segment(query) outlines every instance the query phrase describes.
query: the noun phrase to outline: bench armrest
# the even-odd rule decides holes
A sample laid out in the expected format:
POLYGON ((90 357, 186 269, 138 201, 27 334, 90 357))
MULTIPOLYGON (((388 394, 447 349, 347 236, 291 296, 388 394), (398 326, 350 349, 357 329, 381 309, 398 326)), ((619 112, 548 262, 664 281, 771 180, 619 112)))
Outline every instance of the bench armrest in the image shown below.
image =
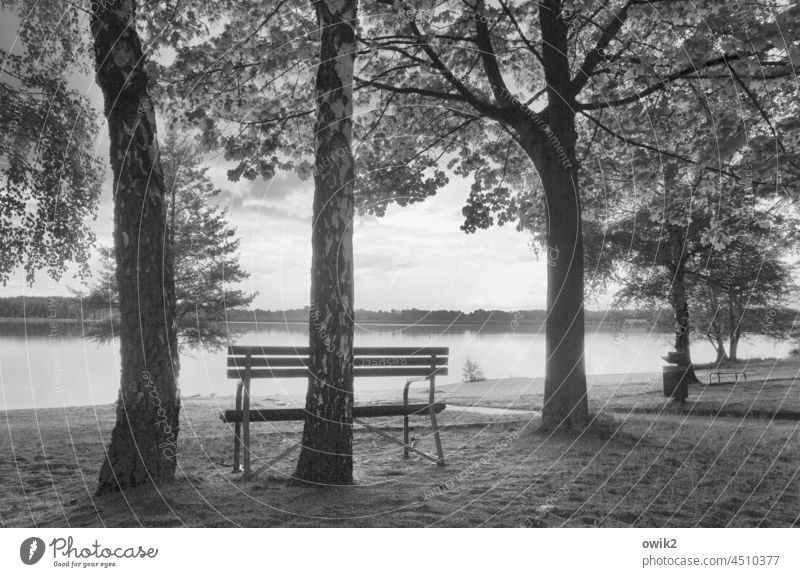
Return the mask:
POLYGON ((403 392, 403 400, 404 406, 408 406, 409 387, 414 383, 428 381, 429 383, 429 404, 433 406, 435 399, 435 374, 427 377, 416 377, 407 379, 403 392))

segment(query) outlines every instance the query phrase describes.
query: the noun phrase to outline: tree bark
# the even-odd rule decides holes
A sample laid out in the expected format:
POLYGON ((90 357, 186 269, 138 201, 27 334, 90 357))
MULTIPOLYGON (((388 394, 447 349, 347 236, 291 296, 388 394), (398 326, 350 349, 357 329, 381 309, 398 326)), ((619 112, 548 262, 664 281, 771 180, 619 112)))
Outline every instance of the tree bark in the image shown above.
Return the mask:
POLYGON ((729 361, 738 361, 738 346, 741 335, 741 331, 739 328, 741 321, 741 307, 739 307, 737 298, 729 287, 728 304, 729 322, 730 326, 729 343, 729 361))
POLYGON ((518 122, 522 146, 535 165, 543 186, 547 209, 547 250, 548 256, 545 385, 542 426, 546 430, 582 431, 588 423, 588 406, 586 386, 584 349, 584 290, 583 241, 580 194, 575 155, 577 138, 574 101, 570 94, 570 72, 567 43, 568 27, 561 15, 560 1, 547 0, 539 10, 542 33, 543 57, 546 81, 548 86, 548 106, 541 116, 528 114, 518 122))
POLYGON ((559 163, 552 163, 552 169, 543 168, 540 173, 547 203, 548 221, 547 233, 548 255, 545 384, 542 425, 547 429, 583 430, 588 422, 588 406, 586 386, 584 347, 584 289, 583 242, 578 181, 574 168, 564 171, 559 163))
POLYGON ((148 93, 142 46, 135 27, 136 9, 135 0, 116 0, 110 4, 92 3, 91 30, 94 42, 96 79, 104 95, 104 111, 109 127, 110 159, 114 177, 114 237, 117 285, 119 290, 121 379, 116 423, 100 474, 97 493, 101 494, 149 483, 162 483, 174 478, 180 402, 177 384, 178 365, 172 254, 168 239, 163 175, 159 158, 155 114, 148 93))
POLYGON ((686 369, 685 374, 690 384, 699 382, 696 376, 692 365, 690 349, 689 323, 690 317, 687 293, 685 264, 683 252, 683 239, 680 228, 672 226, 668 224, 671 256, 674 267, 670 269, 673 275, 669 293, 670 303, 674 312, 675 326, 674 350, 667 355, 666 360, 671 363, 686 369))
POLYGON ((714 321, 708 332, 709 339, 716 352, 716 358, 715 363, 718 364, 728 360, 728 356, 725 349, 725 345, 720 326, 716 321, 714 321))
POLYGON ((293 478, 295 482, 341 485, 353 483, 352 431, 353 379, 353 338, 354 330, 352 225, 354 216, 354 181, 355 169, 351 146, 353 101, 352 88, 355 53, 356 0, 326 0, 315 3, 321 34, 320 63, 316 79, 317 118, 315 128, 315 191, 313 207, 310 334, 310 376, 306 401, 306 415, 300 456, 293 478))
POLYGON ((725 349, 724 340, 721 327, 719 323, 716 319, 719 312, 719 303, 717 295, 713 287, 707 286, 710 305, 710 310, 713 311, 713 316, 707 333, 711 342, 715 349, 716 355, 716 359, 715 363, 718 364, 729 359, 725 349))
POLYGON ((730 361, 738 361, 738 348, 739 340, 741 335, 738 331, 731 335, 730 339, 729 348, 729 355, 728 357, 730 361))

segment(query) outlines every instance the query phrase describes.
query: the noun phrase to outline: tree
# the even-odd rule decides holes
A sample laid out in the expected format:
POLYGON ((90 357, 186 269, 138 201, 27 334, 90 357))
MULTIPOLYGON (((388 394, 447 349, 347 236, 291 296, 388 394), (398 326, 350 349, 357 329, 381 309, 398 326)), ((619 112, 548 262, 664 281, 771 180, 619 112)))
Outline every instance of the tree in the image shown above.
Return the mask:
POLYGON ((793 275, 794 267, 786 261, 784 251, 778 249, 775 242, 788 227, 797 227, 797 222, 785 217, 792 212, 790 208, 782 213, 774 211, 762 212, 761 218, 772 226, 767 230, 751 228, 746 235, 739 235, 736 240, 725 252, 711 255, 698 279, 698 285, 705 287, 710 296, 709 311, 713 316, 708 326, 714 330, 718 360, 738 361, 738 346, 740 338, 746 332, 773 335, 785 319, 785 315, 778 316, 775 311, 783 309, 782 304, 795 289, 793 275), (730 346, 726 355, 721 340, 726 337, 730 346), (752 312, 756 312, 757 322, 752 319, 752 312))
POLYGON ((312 244, 309 381, 301 452, 293 478, 301 483, 353 484, 352 428, 354 307, 353 300, 353 238, 355 165, 352 152, 353 74, 356 52, 357 0, 320 0, 315 5, 321 34, 319 58, 315 87, 317 118, 314 132, 315 150, 315 187, 312 223, 312 244))
MULTIPOLYGON (((772 273, 781 267, 774 259, 777 238, 767 242, 768 229, 781 224, 785 236, 777 243, 784 249, 795 243, 797 223, 788 218, 776 218, 776 206, 786 206, 788 188, 778 185, 796 170, 796 152, 784 145, 792 130, 775 122, 767 111, 794 80, 779 68, 786 63, 779 58, 769 63, 778 67, 760 82, 751 78, 747 63, 732 58, 726 62, 727 74, 710 72, 675 83, 640 100, 614 127, 586 115, 600 135, 592 160, 594 175, 585 178, 590 199, 604 199, 606 186, 623 190, 621 208, 605 210, 603 226, 595 227, 589 244, 609 249, 593 256, 596 262, 617 260, 618 268, 607 264, 598 268, 600 275, 616 276, 623 286, 619 301, 670 298, 676 321, 675 349, 666 358, 688 366, 691 362, 689 339, 691 290, 703 316, 691 322, 697 328, 701 320, 707 323, 703 331, 717 348, 719 361, 725 358, 720 310, 721 286, 717 280, 737 267, 728 262, 739 246, 758 243, 772 273), (776 148, 782 152, 754 168, 753 158, 776 148), (664 186, 651 186, 656 167, 664 186)), ((708 24, 715 34, 728 35, 732 23, 712 17, 708 24)), ((751 38, 754 47, 762 46, 776 31, 770 27, 751 38)), ((747 273, 751 289, 759 285, 764 297, 772 290, 757 281, 758 271, 752 269, 747 273)), ((728 303, 735 308, 736 290, 724 289, 728 303)), ((753 22, 764 21, 764 13, 754 15, 753 22)))
POLYGON ((4 11, 17 8, 19 52, 0 51, 0 163, 0 280, 4 285, 13 271, 22 266, 30 284, 37 270, 45 270, 57 281, 65 271, 69 262, 78 262, 81 275, 88 272, 88 255, 95 238, 86 221, 96 213, 102 178, 102 166, 92 153, 98 130, 95 113, 86 98, 68 86, 68 75, 85 72, 88 65, 88 51, 81 36, 80 20, 75 11, 64 11, 61 2, 45 1, 33 3, 5 2, 4 11))
MULTIPOLYGON (((545 391, 543 427, 582 430, 588 419, 583 349, 583 258, 582 195, 578 170, 584 158, 578 156, 579 129, 589 136, 604 109, 626 107, 679 82, 725 71, 729 61, 744 61, 749 65, 775 55, 772 38, 792 29, 795 7, 773 18, 781 7, 771 4, 756 16, 747 32, 759 40, 746 40, 730 25, 723 36, 708 31, 707 21, 718 23, 730 15, 726 2, 705 3, 702 11, 682 2, 655 5, 634 0, 604 3, 545 1, 537 3, 504 1, 493 7, 482 1, 465 3, 467 10, 456 9, 459 3, 440 2, 426 18, 399 18, 393 1, 371 4, 372 28, 364 30, 364 52, 369 54, 357 75, 357 89, 376 110, 365 120, 363 133, 380 135, 380 153, 390 161, 360 162, 359 185, 369 197, 399 198, 412 199, 440 186, 432 165, 446 154, 461 153, 448 164, 456 173, 474 178, 465 212, 465 231, 516 220, 526 228, 540 211, 546 223, 541 234, 548 256, 548 310, 545 391), (534 168, 539 182, 514 198, 510 183, 523 183, 534 168)), ((773 61, 775 74, 793 75, 786 53, 773 61)))
MULTIPOLYGON (((747 30, 731 25, 733 7, 723 1, 707 2, 700 9, 690 2, 652 3, 634 0, 613 0, 598 6, 594 2, 546 0, 540 3, 503 1, 491 7, 484 2, 438 2, 421 16, 414 3, 382 0, 364 5, 362 23, 357 39, 361 53, 354 91, 363 114, 354 127, 358 170, 356 197, 359 209, 381 214, 389 203, 408 204, 431 196, 448 181, 438 162, 444 158, 451 171, 474 180, 465 210, 465 231, 516 221, 525 226, 541 212, 544 230, 540 233, 553 266, 548 267, 548 318, 544 426, 581 430, 588 420, 583 352, 583 246, 577 148, 579 128, 604 126, 603 109, 626 107, 677 83, 725 73, 731 65, 744 80, 755 76, 758 62, 769 62, 771 78, 793 74, 787 53, 778 48, 780 41, 795 51, 797 42, 791 31, 797 10, 772 1, 746 10, 747 30), (516 196, 509 183, 523 183, 534 170, 538 181, 516 196)), ((187 121, 202 129, 207 142, 224 148, 227 158, 238 162, 231 177, 269 177, 280 168, 311 174, 303 158, 310 146, 306 135, 310 133, 307 84, 302 77, 308 52, 305 11, 293 2, 279 2, 270 14, 285 9, 283 30, 267 18, 248 22, 245 3, 219 34, 180 51, 171 72, 176 100, 187 99, 187 121), (222 129, 234 123, 236 137, 225 137, 222 129), (265 44, 276 49, 265 56, 256 48, 265 44), (281 59, 286 50, 296 50, 299 56, 281 59)))
POLYGON ((104 113, 108 121, 111 165, 114 177, 114 248, 116 263, 116 282, 119 291, 121 382, 115 425, 99 477, 98 494, 127 489, 149 483, 159 484, 173 479, 176 465, 176 440, 179 430, 180 399, 177 388, 178 360, 172 251, 168 241, 167 194, 158 148, 155 113, 148 92, 148 77, 144 67, 145 58, 136 28, 137 14, 135 0, 113 0, 107 3, 92 3, 91 29, 94 45, 96 78, 104 96, 104 113))
MULTIPOLYGON (((173 131, 168 133, 160 150, 168 201, 169 241, 174 258, 175 280, 175 312, 179 341, 184 345, 194 348, 215 349, 233 340, 238 333, 228 325, 227 310, 249 306, 256 295, 228 287, 249 278, 249 274, 241 268, 238 259, 239 240, 235 238, 236 232, 230 225, 225 210, 215 205, 214 200, 222 191, 215 187, 193 144, 173 131)), ((105 321, 88 325, 87 336, 102 342, 111 340, 115 334, 114 313, 118 313, 119 294, 116 283, 112 249, 101 249, 103 267, 87 296, 83 297, 86 308, 90 310, 106 310, 112 312, 105 321)))
POLYGON ((590 241, 604 245, 602 259, 614 261, 614 279, 619 287, 614 300, 616 306, 624 306, 634 303, 653 307, 665 302, 669 303, 674 319, 674 333, 673 350, 664 357, 669 362, 686 368, 691 383, 697 381, 692 368, 690 341, 689 275, 692 267, 698 263, 705 248, 698 242, 707 223, 693 217, 691 212, 680 221, 675 214, 668 220, 660 213, 653 214, 645 207, 626 218, 615 221, 600 235, 588 237, 590 241))

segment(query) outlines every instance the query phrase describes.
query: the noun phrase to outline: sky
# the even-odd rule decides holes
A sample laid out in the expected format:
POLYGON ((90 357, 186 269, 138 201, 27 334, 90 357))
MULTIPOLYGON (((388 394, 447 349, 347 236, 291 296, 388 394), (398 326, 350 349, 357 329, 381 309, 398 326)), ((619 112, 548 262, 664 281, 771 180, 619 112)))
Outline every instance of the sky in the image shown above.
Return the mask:
MULTIPOLYGON (((436 196, 409 207, 389 206, 385 217, 357 216, 354 224, 355 308, 378 310, 413 308, 474 310, 478 308, 508 310, 544 308, 546 300, 546 265, 542 257, 533 254, 528 235, 507 226, 466 234, 459 228, 463 221, 462 210, 470 186, 461 179, 451 179, 451 183, 436 196)), ((230 222, 237 230, 240 240, 240 263, 251 277, 235 287, 257 294, 253 307, 265 309, 300 308, 309 304, 310 293, 312 182, 299 180, 293 173, 282 173, 267 182, 261 180, 232 183, 226 179, 227 164, 210 162, 212 180, 224 191, 219 200, 228 209, 230 222)), ((32 286, 27 286, 20 271, 0 291, 0 296, 25 295, 68 295, 68 287, 80 288, 80 282, 69 273, 57 284, 41 273, 32 286)), ((99 245, 112 244, 112 210, 110 168, 106 172, 97 218, 92 224, 99 245)), ((97 146, 101 155, 108 140, 103 137, 97 146)))

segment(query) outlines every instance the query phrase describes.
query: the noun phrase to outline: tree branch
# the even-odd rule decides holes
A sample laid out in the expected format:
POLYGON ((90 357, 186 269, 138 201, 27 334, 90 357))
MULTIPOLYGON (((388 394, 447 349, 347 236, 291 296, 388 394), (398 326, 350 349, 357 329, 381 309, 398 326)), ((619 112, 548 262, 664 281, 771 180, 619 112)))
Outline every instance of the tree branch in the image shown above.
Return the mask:
POLYGON ((602 31, 599 37, 595 48, 588 52, 577 74, 570 84, 570 97, 573 98, 580 92, 594 73, 595 69, 605 58, 605 51, 616 36, 627 18, 628 11, 632 5, 636 3, 636 0, 628 0, 611 19, 611 20, 602 31))
POLYGON ((422 49, 426 54, 433 65, 440 73, 456 90, 461 95, 463 100, 467 102, 477 110, 483 114, 492 118, 497 118, 501 111, 497 108, 475 96, 462 82, 458 80, 450 69, 446 66, 423 36, 415 22, 412 21, 408 24, 422 49))
POLYGON ((500 4, 504 12, 508 17, 512 23, 521 39, 530 52, 531 52, 542 65, 544 64, 542 56, 536 48, 524 34, 518 22, 504 1, 500 0, 500 4))
MULTIPOLYGON (((738 181, 743 178, 735 173, 703 164, 692 159, 674 152, 664 150, 654 146, 628 138, 615 132, 592 116, 581 110, 580 113, 607 133, 619 140, 627 144, 655 152, 662 155, 680 160, 693 165, 701 166, 703 169, 730 177, 738 181)), ((753 181, 759 184, 766 184, 759 181, 753 181)))
POLYGON ((354 87, 354 92, 366 86, 370 86, 399 94, 415 94, 427 97, 462 102, 466 102, 465 98, 460 94, 448 93, 434 90, 412 87, 400 87, 372 80, 368 80, 358 77, 354 77, 354 80, 362 84, 354 87))
POLYGON ((577 110, 595 110, 628 104, 639 100, 653 93, 662 89, 667 85, 675 80, 695 74, 701 70, 722 64, 726 65, 731 61, 738 60, 745 56, 752 56, 752 54, 741 54, 737 55, 724 55, 707 61, 699 67, 691 65, 679 71, 673 73, 665 77, 660 81, 632 95, 614 100, 608 100, 601 102, 581 103, 577 103, 577 110))
MULTIPOLYGON (((482 62, 484 71, 489 82, 492 91, 497 102, 502 105, 514 104, 501 73, 494 50, 486 21, 480 18, 474 17, 478 48, 482 62)), ((483 2, 479 2, 481 13, 484 5, 483 2)))

